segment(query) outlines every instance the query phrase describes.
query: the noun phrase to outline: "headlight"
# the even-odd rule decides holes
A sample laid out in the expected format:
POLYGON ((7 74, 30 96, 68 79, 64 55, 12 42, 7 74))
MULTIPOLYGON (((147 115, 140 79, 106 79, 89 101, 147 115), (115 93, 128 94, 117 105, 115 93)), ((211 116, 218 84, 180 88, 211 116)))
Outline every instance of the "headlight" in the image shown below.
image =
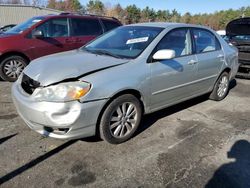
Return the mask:
POLYGON ((56 102, 65 102, 69 101, 78 100, 82 97, 88 93, 91 87, 91 84, 86 82, 66 82, 68 83, 63 83, 56 85, 43 88, 38 88, 34 93, 34 98, 39 101, 56 102))

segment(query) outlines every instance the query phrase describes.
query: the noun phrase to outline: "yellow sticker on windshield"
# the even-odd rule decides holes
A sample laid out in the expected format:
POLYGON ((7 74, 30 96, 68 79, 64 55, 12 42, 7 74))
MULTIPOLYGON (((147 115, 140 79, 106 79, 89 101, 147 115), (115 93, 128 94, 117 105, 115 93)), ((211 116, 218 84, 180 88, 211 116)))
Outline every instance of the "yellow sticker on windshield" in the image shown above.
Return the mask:
POLYGON ((138 43, 147 42, 149 38, 150 37, 143 37, 139 38, 131 39, 127 40, 126 44, 131 44, 138 43))

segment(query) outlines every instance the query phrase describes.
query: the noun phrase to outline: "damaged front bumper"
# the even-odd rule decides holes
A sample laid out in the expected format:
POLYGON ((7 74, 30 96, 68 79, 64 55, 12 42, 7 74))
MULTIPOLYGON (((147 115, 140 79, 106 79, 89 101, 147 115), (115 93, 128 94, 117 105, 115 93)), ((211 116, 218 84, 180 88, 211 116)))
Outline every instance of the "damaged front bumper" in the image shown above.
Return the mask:
POLYGON ((94 136, 96 132, 96 128, 97 120, 102 108, 106 102, 107 99, 100 100, 91 102, 80 103, 79 101, 74 101, 61 103, 57 102, 44 102, 34 101, 28 94, 24 92, 21 86, 17 82, 12 85, 12 95, 13 101, 16 107, 19 114, 28 126, 35 131, 45 136, 61 139, 75 139, 87 137, 94 136))

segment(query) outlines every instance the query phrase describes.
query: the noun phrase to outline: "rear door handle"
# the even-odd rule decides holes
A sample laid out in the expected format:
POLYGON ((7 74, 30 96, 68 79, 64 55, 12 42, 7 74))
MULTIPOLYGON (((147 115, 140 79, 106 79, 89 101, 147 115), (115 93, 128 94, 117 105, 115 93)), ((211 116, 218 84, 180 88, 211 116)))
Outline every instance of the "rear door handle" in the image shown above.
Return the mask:
POLYGON ((193 65, 198 63, 198 61, 194 60, 190 60, 188 63, 188 65, 193 65))

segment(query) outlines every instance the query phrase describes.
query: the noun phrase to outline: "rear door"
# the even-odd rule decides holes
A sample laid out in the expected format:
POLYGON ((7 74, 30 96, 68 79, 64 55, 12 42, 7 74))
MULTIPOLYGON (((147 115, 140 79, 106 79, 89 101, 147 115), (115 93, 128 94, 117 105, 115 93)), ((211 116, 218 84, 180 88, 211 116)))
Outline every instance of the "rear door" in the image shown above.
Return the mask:
POLYGON ((76 49, 84 45, 95 38, 103 33, 103 29, 98 19, 99 18, 71 18, 71 29, 72 45, 74 49, 76 49))
POLYGON ((38 26, 30 33, 25 42, 29 43, 29 48, 27 49, 27 53, 32 54, 32 59, 51 54, 70 50, 72 49, 71 45, 69 41, 69 23, 67 18, 53 18, 55 19, 50 19, 47 21, 38 26), (36 30, 42 31, 42 32, 44 36, 43 38, 33 38, 32 35, 36 30))
POLYGON ((195 94, 197 92, 193 88, 193 82, 195 78, 194 76, 197 70, 196 65, 197 60, 195 55, 192 54, 192 47, 191 36, 190 32, 188 28, 182 28, 173 30, 166 34, 163 38, 159 43, 153 53, 153 54, 159 50, 168 49, 175 51, 176 57, 169 60, 165 60, 157 61, 150 63, 151 73, 151 87, 152 89, 151 106, 155 109, 170 105, 184 99, 189 97, 195 94))
POLYGON ((208 30, 204 29, 194 28, 192 31, 194 42, 195 48, 195 52, 198 60, 197 69, 196 80, 196 84, 195 84, 197 92, 204 92, 208 91, 212 87, 220 72, 220 70, 224 62, 224 53, 219 42, 217 38, 213 33, 208 30))

